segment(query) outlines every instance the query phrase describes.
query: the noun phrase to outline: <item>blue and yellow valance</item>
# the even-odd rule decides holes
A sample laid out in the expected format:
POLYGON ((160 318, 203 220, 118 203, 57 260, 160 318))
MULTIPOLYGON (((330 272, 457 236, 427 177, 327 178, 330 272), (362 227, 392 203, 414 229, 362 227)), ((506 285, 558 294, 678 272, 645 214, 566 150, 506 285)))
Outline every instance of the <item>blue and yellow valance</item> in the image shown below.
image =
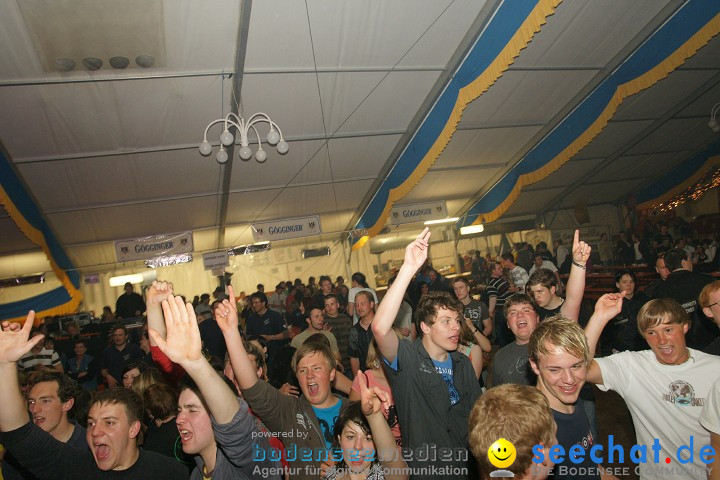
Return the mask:
POLYGON ((76 310, 82 299, 80 289, 80 276, 59 242, 47 224, 40 211, 18 177, 8 158, 0 150, 0 202, 19 229, 35 244, 42 248, 62 286, 40 295, 15 302, 0 305, 0 320, 23 320, 30 309, 36 310, 38 319, 46 316, 70 313, 76 310))
POLYGON ((464 218, 457 224, 458 228, 468 225, 495 221, 514 203, 523 187, 541 180, 559 168, 595 138, 609 122, 624 99, 653 85, 664 78, 681 65, 720 32, 720 1, 690 0, 639 48, 543 140, 539 143, 497 184, 472 207, 464 218))
POLYGON ((356 225, 357 230, 367 229, 368 235, 354 240, 353 250, 362 247, 370 237, 379 233, 394 203, 407 195, 427 172, 445 148, 455 131, 466 106, 492 86, 531 40, 554 11, 560 0, 515 0, 511 2, 503 2, 472 48, 467 56, 401 155, 395 165, 356 225))

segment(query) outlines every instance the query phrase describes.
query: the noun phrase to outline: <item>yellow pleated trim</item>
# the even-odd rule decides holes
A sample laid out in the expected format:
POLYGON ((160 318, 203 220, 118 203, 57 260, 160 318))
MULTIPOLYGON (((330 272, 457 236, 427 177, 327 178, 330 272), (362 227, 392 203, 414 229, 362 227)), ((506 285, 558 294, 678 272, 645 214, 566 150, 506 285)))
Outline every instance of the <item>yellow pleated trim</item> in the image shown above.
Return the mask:
MULTIPOLYGON (((78 307, 82 300, 82 294, 79 290, 75 288, 64 270, 59 267, 52 256, 43 234, 29 223, 17 208, 12 200, 4 189, 0 185, 0 203, 2 203, 10 217, 27 238, 36 245, 40 246, 45 253, 55 274, 71 297, 70 301, 64 304, 38 312, 36 312, 36 318, 35 323, 39 324, 45 316, 63 315, 74 312, 78 307)), ((25 321, 25 316, 9 319, 11 321, 25 321)))
MULTIPOLYGON (((540 0, 504 48, 487 68, 472 82, 460 90, 456 102, 445 126, 432 146, 410 176, 400 185, 390 190, 386 204, 382 212, 373 226, 367 229, 369 237, 375 236, 381 231, 393 205, 409 193, 433 165, 449 142, 456 130, 466 106, 490 88, 502 75, 514 61, 546 22, 546 18, 554 13, 556 6, 560 4, 562 0, 540 0)), ((353 244, 353 251, 360 249, 366 243, 361 240, 353 244)))
POLYGON ((711 40, 711 38, 720 32, 720 13, 712 19, 686 42, 658 65, 641 76, 618 86, 613 96, 604 110, 591 126, 559 154, 544 166, 539 169, 527 174, 521 175, 507 198, 495 210, 485 213, 479 214, 472 225, 496 221, 501 215, 505 213, 518 197, 523 187, 543 179, 562 166, 572 157, 591 142, 606 126, 624 99, 641 91, 653 85, 666 77, 711 40))
POLYGON ((720 155, 716 155, 708 158, 704 164, 688 179, 669 191, 654 199, 642 203, 636 206, 636 210, 651 209, 669 200, 669 199, 685 190, 700 180, 708 171, 713 165, 720 161, 720 155))

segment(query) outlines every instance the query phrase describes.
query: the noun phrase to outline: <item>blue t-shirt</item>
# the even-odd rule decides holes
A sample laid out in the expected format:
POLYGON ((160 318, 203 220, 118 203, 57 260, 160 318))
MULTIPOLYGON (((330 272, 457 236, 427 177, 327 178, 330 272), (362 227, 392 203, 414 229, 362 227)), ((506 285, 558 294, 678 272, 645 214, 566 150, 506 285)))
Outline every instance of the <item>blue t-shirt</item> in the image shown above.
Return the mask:
POLYGON ((342 404, 342 402, 338 400, 334 406, 327 408, 322 408, 312 407, 320 425, 328 450, 332 447, 334 435, 334 429, 342 404))
POLYGON ((450 402, 451 406, 457 404, 460 398, 459 394, 454 385, 453 378, 452 357, 448 354, 446 360, 441 362, 431 359, 437 371, 446 383, 448 387, 450 398, 450 402))
POLYGON ((557 426, 557 435, 558 444, 562 446, 567 454, 562 462, 555 465, 553 472, 555 480, 600 480, 599 466, 591 459, 590 452, 594 442, 589 423, 581 399, 577 400, 573 414, 566 414, 551 410, 557 426), (572 462, 571 457, 584 459, 579 463, 572 462), (570 453, 571 447, 576 447, 577 452, 570 453))

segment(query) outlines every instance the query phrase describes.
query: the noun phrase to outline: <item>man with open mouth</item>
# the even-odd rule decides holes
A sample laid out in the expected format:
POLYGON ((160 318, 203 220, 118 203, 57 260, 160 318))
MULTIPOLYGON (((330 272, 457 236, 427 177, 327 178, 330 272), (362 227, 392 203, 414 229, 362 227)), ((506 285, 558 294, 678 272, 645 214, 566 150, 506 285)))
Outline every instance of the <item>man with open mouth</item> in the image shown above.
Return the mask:
MULTIPOLYGON (((655 455, 660 461, 672 459, 672 468, 661 470, 652 461, 639 465, 641 480, 671 480, 679 477, 696 480, 706 480, 708 467, 716 468, 701 461, 700 449, 711 444, 710 433, 699 423, 704 405, 711 402, 712 388, 720 370, 720 358, 688 347, 685 339, 692 322, 685 308, 671 298, 652 299, 640 309, 637 315, 637 328, 651 349, 640 351, 627 351, 594 360, 588 369, 587 381, 594 383, 602 390, 614 390, 624 398, 632 417, 638 445, 650 445, 658 441, 661 448, 655 455), (679 457, 685 445, 691 445, 691 457, 679 457)), ((603 316, 594 315, 585 330, 589 346, 593 352, 603 329, 614 315, 603 316)), ((622 304, 621 298, 615 312, 620 312, 622 304)))
POLYGON ((90 450, 77 448, 58 440, 29 420, 17 379, 17 360, 43 339, 42 334, 29 339, 29 335, 35 315, 31 310, 23 326, 3 321, 0 336, 0 393, 0 441, 21 464, 37 477, 59 479, 131 479, 146 478, 175 480, 188 478, 187 469, 173 459, 137 448, 137 437, 141 428, 140 420, 143 414, 142 401, 138 394, 129 389, 119 388, 105 390, 98 395, 89 411, 86 439, 90 450))
MULTIPOLYGON (((73 379, 59 372, 44 372, 39 377, 35 378, 27 393, 27 406, 34 423, 58 440, 84 450, 88 448, 85 428, 69 419, 68 414, 74 406, 75 397, 80 394, 81 388, 73 379)), ((8 453, 3 460, 2 473, 5 480, 28 480, 37 478, 19 464, 17 460, 8 453)))
MULTIPOLYGON (((298 348, 292 359, 291 368, 295 371, 302 395, 297 397, 282 394, 277 389, 257 377, 257 369, 244 347, 238 328, 238 314, 233 288, 228 286, 228 298, 216 310, 216 318, 225 338, 232 369, 243 396, 256 416, 265 424, 272 434, 280 438, 285 445, 289 467, 293 479, 304 480, 315 480, 321 476, 321 465, 325 457, 324 452, 332 447, 334 427, 344 400, 333 394, 331 385, 336 375, 336 359, 328 344, 309 340, 298 348), (301 454, 302 451, 313 452, 310 456, 301 454)), ((273 453, 265 448, 254 449, 253 458, 259 461, 270 457, 273 453)))
MULTIPOLYGON (((165 297, 161 302, 164 319, 164 331, 160 332, 153 328, 148 331, 152 340, 169 359, 183 368, 189 376, 181 382, 179 389, 178 411, 176 422, 184 452, 195 456, 197 467, 191 474, 191 480, 201 480, 205 478, 228 479, 279 479, 280 463, 272 460, 257 461, 253 454, 254 448, 269 449, 270 445, 266 435, 262 435, 245 401, 239 399, 232 383, 216 372, 202 353, 202 343, 195 313, 191 305, 184 303, 182 297, 172 295, 171 289, 161 289, 156 282, 150 292, 154 297, 149 300, 152 317, 156 314, 155 307, 159 299, 165 297), (260 474, 264 471, 274 471, 274 474, 260 474)), ((153 318, 152 326, 160 326, 153 318)))
MULTIPOLYGON (((385 363, 388 380, 392 388, 401 427, 403 448, 415 451, 434 448, 461 451, 468 448, 468 416, 475 400, 482 392, 469 358, 457 350, 464 305, 446 292, 431 292, 421 298, 417 308, 416 329, 420 338, 414 342, 399 339, 392 328, 406 290, 415 274, 427 259, 430 232, 427 228, 406 248, 403 264, 379 307, 372 325, 372 331, 385 363)), ((425 478, 429 479, 448 478, 462 479, 471 477, 474 466, 469 457, 445 461, 431 457, 426 460, 419 457, 406 460, 413 471, 412 479, 425 478)))

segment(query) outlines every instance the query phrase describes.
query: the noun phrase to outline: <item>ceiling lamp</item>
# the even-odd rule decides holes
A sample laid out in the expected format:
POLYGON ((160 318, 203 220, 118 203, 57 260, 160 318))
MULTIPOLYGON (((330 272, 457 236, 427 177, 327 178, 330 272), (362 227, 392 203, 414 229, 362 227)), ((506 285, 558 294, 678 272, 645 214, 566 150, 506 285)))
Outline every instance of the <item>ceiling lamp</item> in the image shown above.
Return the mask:
POLYGON ((117 276, 109 278, 109 285, 112 287, 123 286, 125 283, 138 284, 143 282, 144 278, 142 274, 132 274, 130 275, 117 276))
POLYGON ((484 226, 483 224, 479 224, 477 225, 473 225, 462 227, 461 226, 460 233, 462 235, 469 235, 477 233, 482 233, 484 230, 484 226))
POLYGON ((711 117, 708 123, 708 127, 715 133, 720 133, 720 125, 716 119, 717 115, 720 110, 720 103, 717 103, 712 107, 711 112, 711 117))
POLYGON ((424 222, 424 225, 428 226, 431 225, 454 223, 458 221, 460 217, 451 217, 449 218, 439 219, 433 220, 429 220, 424 222))
POLYGON ((270 127, 266 140, 269 145, 276 146, 278 153, 283 154, 287 153, 289 149, 287 142, 283 139, 282 133, 278 125, 272 121, 267 114, 260 112, 253 115, 246 120, 231 112, 223 119, 217 119, 209 123, 205 130, 203 142, 199 146, 200 153, 204 156, 209 156, 212 152, 212 147, 207 138, 207 134, 210 127, 217 123, 223 123, 224 129, 220 136, 220 149, 216 156, 217 163, 223 164, 227 162, 228 156, 225 147, 232 145, 235 139, 230 129, 235 128, 240 136, 239 144, 242 146, 239 150, 239 157, 243 160, 248 160, 254 155, 249 146, 248 134, 251 128, 255 135, 258 146, 254 156, 257 162, 262 163, 267 160, 267 153, 263 150, 260 136, 254 125, 260 123, 268 123, 270 127))

